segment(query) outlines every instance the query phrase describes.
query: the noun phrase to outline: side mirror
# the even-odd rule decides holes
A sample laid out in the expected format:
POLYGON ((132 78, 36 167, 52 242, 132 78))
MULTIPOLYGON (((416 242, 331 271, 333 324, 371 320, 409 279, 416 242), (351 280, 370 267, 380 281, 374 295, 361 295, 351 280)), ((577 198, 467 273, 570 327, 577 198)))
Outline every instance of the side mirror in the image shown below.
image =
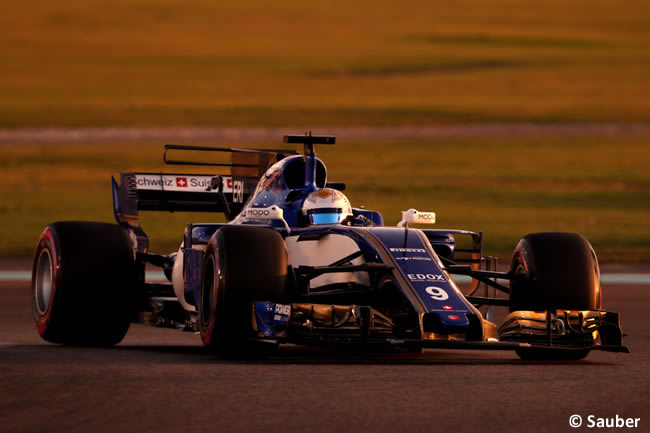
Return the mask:
POLYGON ((282 222, 289 233, 291 232, 290 228, 283 216, 283 209, 276 205, 264 208, 248 208, 244 211, 246 219, 252 219, 265 220, 269 221, 276 220, 282 221, 282 222))
POLYGON ((406 211, 402 211, 402 217, 401 221, 396 225, 399 227, 403 227, 406 223, 406 225, 413 224, 435 224, 436 218, 435 212, 421 212, 412 208, 406 211))

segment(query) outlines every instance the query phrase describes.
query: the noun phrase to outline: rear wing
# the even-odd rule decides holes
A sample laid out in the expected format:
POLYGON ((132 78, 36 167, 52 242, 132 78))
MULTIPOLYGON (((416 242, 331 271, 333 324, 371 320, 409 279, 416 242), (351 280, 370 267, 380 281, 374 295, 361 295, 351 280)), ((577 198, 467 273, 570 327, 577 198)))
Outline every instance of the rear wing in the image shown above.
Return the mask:
POLYGON ((174 145, 165 145, 163 159, 166 164, 223 167, 229 169, 231 175, 136 172, 121 172, 119 183, 112 177, 113 202, 115 217, 119 224, 134 231, 138 240, 138 250, 146 252, 148 248, 148 239, 139 222, 139 211, 164 211, 215 212, 224 213, 228 221, 240 213, 245 203, 253 193, 259 179, 269 166, 288 155, 298 153, 294 150, 250 149, 222 148, 174 145), (175 159, 170 153, 177 150, 203 156, 207 152, 230 152, 230 162, 211 162, 204 159, 193 160, 175 159))

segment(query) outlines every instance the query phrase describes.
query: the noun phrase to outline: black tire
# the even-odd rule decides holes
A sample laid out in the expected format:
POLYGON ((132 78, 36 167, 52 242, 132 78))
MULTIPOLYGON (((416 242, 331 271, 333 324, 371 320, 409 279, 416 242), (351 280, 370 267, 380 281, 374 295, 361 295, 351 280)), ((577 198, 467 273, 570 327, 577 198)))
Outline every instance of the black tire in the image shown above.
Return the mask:
POLYGON ((596 310, 601 308, 600 272, 595 252, 587 240, 579 234, 569 233, 536 233, 524 236, 515 249, 511 266, 515 278, 511 283, 511 311, 520 310, 533 310, 540 311, 550 309, 596 310))
MULTIPOLYGON (((589 242, 579 234, 571 233, 531 233, 522 238, 515 249, 510 271, 516 276, 511 282, 510 311, 540 311, 560 309, 575 310, 597 310, 601 308, 601 295, 599 266, 595 253, 589 242)), ((516 352, 520 358, 530 360, 575 360, 584 358, 590 350, 565 350, 521 349, 516 352)))
POLYGON ((32 296, 33 314, 38 332, 44 340, 55 343, 84 346, 110 346, 120 342, 128 330, 131 320, 135 287, 137 280, 137 269, 134 256, 134 245, 127 231, 120 226, 104 223, 67 221, 49 224, 40 236, 35 253, 32 276, 32 296))
POLYGON ((205 255, 201 281, 198 311, 201 337, 204 344, 212 352, 227 356, 262 356, 275 349, 275 344, 259 343, 252 341, 252 312, 251 301, 256 300, 283 302, 287 299, 287 283, 288 261, 286 247, 281 235, 272 229, 240 225, 229 225, 221 228, 214 234, 208 244, 205 255))

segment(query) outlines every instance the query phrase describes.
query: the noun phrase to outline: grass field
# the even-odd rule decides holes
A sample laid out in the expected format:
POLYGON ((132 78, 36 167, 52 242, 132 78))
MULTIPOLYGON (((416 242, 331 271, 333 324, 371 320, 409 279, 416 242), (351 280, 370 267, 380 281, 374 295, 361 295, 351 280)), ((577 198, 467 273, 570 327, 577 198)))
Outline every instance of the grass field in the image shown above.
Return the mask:
MULTIPOLYGON (((108 3, 96 0, 36 1, 3 3, 0 22, 0 128, 45 127, 211 125, 292 126, 387 125, 512 122, 561 123, 650 122, 650 5, 644 0, 617 2, 610 0, 551 0, 539 3, 505 0, 412 1, 407 3, 382 0, 348 2, 276 0, 229 2, 202 0, 118 0, 108 3)), ((439 226, 485 231, 487 253, 508 257, 519 235, 540 230, 579 231, 591 239, 604 261, 650 261, 650 153, 646 137, 584 137, 578 138, 451 138, 415 141, 344 142, 322 152, 331 169, 331 179, 347 181, 352 202, 383 211, 389 224, 397 222, 399 211, 412 207, 437 211, 439 226)), ((121 145, 0 147, 0 256, 29 256, 42 226, 53 220, 72 219, 112 220, 109 176, 121 170, 161 170, 159 145, 121 145)), ((157 251, 172 250, 179 242, 183 227, 194 215, 143 215, 143 221, 157 251)), ((215 216, 201 215, 198 220, 214 220, 215 216)))
MULTIPOLYGON (((349 142, 340 136, 337 146, 320 148, 319 154, 329 167, 329 180, 347 182, 347 194, 355 206, 361 205, 383 212, 387 224, 396 224, 402 211, 411 207, 437 212, 439 228, 460 228, 485 232, 486 254, 498 255, 507 260, 519 237, 531 231, 573 231, 582 233, 591 240, 601 260, 607 262, 650 262, 650 154, 646 137, 518 138, 463 139, 449 138, 426 141, 395 141, 349 142)), ((0 147, 0 169, 4 174, 0 187, 0 257, 30 256, 42 227, 55 220, 78 219, 113 221, 109 176, 132 170, 164 170, 161 146, 143 145, 80 146, 27 145, 20 148, 0 147)), ((186 222, 220 221, 222 215, 150 213, 142 215, 143 226, 150 235, 154 252, 168 252, 178 247, 186 222)))
POLYGON ((537 3, 508 0, 413 1, 407 3, 384 0, 344 2, 290 0, 227 2, 200 0, 118 0, 108 3, 95 0, 56 2, 40 0, 29 2, 3 2, 0 23, 0 127, 119 125, 294 125, 395 124, 510 121, 571 122, 591 121, 650 122, 650 7, 646 0, 619 2, 608 0, 553 0, 537 3))

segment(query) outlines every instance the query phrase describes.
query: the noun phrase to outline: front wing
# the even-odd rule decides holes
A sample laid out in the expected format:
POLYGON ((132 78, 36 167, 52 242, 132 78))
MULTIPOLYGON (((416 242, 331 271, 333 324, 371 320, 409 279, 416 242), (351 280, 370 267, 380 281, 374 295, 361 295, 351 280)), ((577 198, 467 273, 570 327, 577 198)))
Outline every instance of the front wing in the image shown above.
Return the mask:
MULTIPOLYGON (((304 303, 286 304, 259 301, 252 303, 251 325, 256 340, 309 345, 321 344, 332 345, 357 345, 370 348, 391 347, 473 350, 507 350, 530 349, 573 351, 595 350, 630 353, 628 348, 622 345, 618 316, 614 313, 595 311, 518 312, 509 315, 499 331, 498 338, 488 336, 485 340, 471 341, 461 334, 438 334, 426 333, 422 335, 396 336, 391 319, 368 306, 315 304, 304 303), (576 317, 582 322, 577 324, 576 317)), ((486 327, 495 326, 484 320, 486 327)))

